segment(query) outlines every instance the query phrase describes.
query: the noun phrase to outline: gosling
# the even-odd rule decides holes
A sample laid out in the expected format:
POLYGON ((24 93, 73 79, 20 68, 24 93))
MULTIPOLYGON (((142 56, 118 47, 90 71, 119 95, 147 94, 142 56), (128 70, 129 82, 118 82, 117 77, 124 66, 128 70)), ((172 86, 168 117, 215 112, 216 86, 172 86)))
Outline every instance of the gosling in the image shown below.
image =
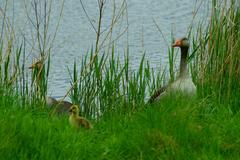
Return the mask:
POLYGON ((69 111, 70 113, 69 121, 70 125, 76 128, 78 128, 83 127, 87 129, 91 129, 92 127, 91 123, 86 119, 80 116, 79 115, 79 110, 78 106, 74 105, 72 105, 69 111))

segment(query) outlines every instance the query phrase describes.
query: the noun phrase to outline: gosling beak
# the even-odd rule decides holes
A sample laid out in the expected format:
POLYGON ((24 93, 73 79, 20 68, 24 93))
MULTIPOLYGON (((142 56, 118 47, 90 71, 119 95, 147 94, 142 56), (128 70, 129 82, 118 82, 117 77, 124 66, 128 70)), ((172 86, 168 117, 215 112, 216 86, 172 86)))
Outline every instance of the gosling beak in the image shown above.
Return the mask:
POLYGON ((69 112, 72 113, 72 109, 69 109, 69 112))
POLYGON ((182 43, 181 40, 177 39, 173 45, 171 46, 174 47, 181 47, 182 43))

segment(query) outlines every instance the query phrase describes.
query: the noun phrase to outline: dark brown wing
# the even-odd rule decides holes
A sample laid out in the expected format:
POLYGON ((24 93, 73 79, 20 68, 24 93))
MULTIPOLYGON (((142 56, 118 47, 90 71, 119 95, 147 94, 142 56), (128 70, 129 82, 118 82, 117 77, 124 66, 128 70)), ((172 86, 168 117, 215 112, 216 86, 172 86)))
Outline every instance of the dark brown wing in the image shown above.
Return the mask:
POLYGON ((150 104, 152 103, 160 96, 166 91, 167 87, 168 86, 164 86, 162 87, 153 94, 150 98, 147 103, 150 104))

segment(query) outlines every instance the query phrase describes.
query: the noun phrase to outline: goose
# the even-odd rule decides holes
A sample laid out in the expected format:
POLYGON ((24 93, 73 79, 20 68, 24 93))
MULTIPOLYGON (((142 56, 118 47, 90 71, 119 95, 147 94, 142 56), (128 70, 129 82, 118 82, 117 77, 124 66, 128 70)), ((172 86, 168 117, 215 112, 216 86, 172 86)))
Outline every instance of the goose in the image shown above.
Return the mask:
POLYGON ((52 97, 46 96, 46 106, 47 104, 48 108, 55 109, 55 110, 58 116, 59 115, 68 114, 69 116, 69 111, 71 107, 73 104, 67 101, 63 101, 57 100, 56 99, 52 97))
POLYGON ((172 47, 179 47, 181 51, 180 67, 180 71, 178 76, 176 80, 173 82, 165 86, 164 86, 158 90, 152 95, 148 101, 148 103, 151 103, 160 99, 160 97, 161 97, 167 93, 174 92, 180 92, 187 95, 191 95, 191 96, 196 94, 196 87, 192 80, 192 79, 188 72, 188 68, 187 63, 188 53, 190 45, 188 40, 187 38, 183 38, 181 39, 176 39, 174 45, 173 43, 172 47))
POLYGON ((83 117, 79 116, 79 109, 77 105, 72 105, 70 109, 70 113, 71 113, 69 117, 69 122, 72 127, 78 128, 83 127, 87 129, 91 129, 92 127, 91 123, 86 119, 83 117))
MULTIPOLYGON (((59 101, 52 97, 50 97, 46 96, 45 98, 47 106, 52 109, 56 109, 53 111, 56 111, 57 115, 69 114, 69 110, 70 108, 73 104, 67 101, 60 101, 59 99, 59 101)), ((39 60, 37 61, 27 68, 34 70, 32 69, 36 69, 37 73, 38 73, 37 78, 38 81, 37 82, 38 85, 42 72, 43 66, 43 62, 39 60)))

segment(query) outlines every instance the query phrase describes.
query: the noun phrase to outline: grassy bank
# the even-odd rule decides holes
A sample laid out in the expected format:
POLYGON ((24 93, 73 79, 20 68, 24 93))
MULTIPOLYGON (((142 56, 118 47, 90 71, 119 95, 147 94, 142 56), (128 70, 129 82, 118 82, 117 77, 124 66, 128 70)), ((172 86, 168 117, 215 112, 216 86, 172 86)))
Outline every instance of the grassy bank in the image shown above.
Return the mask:
POLYGON ((8 108, 1 107, 0 118, 1 125, 0 128, 0 139, 2 139, 0 143, 0 155, 1 159, 238 159, 240 151, 240 139, 239 135, 240 129, 239 123, 240 117, 239 113, 235 115, 223 105, 213 101, 212 99, 198 99, 189 101, 187 98, 181 97, 174 100, 170 97, 163 100, 161 104, 143 107, 140 111, 126 115, 120 115, 117 113, 112 113, 103 117, 99 122, 94 124, 94 128, 91 131, 87 130, 75 130, 69 126, 67 117, 61 118, 53 117, 49 117, 47 112, 42 110, 20 109, 16 104, 8 108))

